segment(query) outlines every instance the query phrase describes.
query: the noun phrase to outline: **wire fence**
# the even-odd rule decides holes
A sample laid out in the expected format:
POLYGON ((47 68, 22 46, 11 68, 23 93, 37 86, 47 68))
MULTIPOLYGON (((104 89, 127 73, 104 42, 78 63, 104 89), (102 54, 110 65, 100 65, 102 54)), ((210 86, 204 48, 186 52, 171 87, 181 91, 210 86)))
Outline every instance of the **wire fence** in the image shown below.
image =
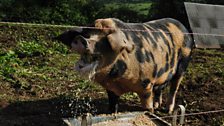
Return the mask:
MULTIPOLYGON (((216 113, 220 113, 224 112, 224 109, 219 109, 221 110, 217 110, 207 111, 202 112, 188 113, 184 114, 184 116, 191 116, 202 115, 216 113)), ((172 118, 175 116, 173 115, 171 115, 169 116, 162 116, 159 118, 163 119, 172 118)), ((177 115, 177 117, 183 116, 181 115, 177 115)), ((153 119, 158 119, 156 118, 150 118, 153 119)))
MULTIPOLYGON (((18 25, 23 26, 42 27, 49 27, 66 28, 75 28, 92 29, 98 29, 100 28, 92 27, 83 26, 63 25, 58 25, 46 24, 42 24, 26 23, 10 22, 0 22, 0 25, 7 25, 14 26, 18 25)), ((191 116, 202 115, 216 113, 220 113, 224 112, 224 109, 221 109, 219 110, 205 111, 203 112, 187 113, 183 115, 185 116, 191 116)), ((194 35, 213 36, 224 37, 224 34, 212 34, 196 33, 184 33, 182 34, 194 35)), ((147 30, 133 29, 119 29, 123 31, 138 32, 162 32, 160 31, 151 31, 147 30)), ((171 116, 164 116, 158 117, 162 119, 172 118, 175 116, 173 115, 169 115, 171 116)), ((177 117, 184 116, 182 115, 176 115, 177 117)), ((180 34, 178 33, 169 33, 172 34, 180 34)), ((154 120, 152 119, 158 119, 156 118, 150 118, 150 119, 154 120)), ((103 28, 106 29, 111 29, 109 28, 103 28)))
MULTIPOLYGON (((74 28, 89 29, 100 29, 96 27, 81 26, 71 25, 57 25, 47 24, 43 24, 27 23, 11 22, 0 22, 0 24, 5 25, 9 25, 13 26, 17 25, 24 26, 30 27, 28 26, 37 27, 50 27, 65 28, 74 28)), ((183 34, 190 35, 206 36, 222 37, 224 37, 224 34, 219 34, 203 33, 183 33, 183 34)), ((133 29, 119 29, 122 31, 138 32, 146 32, 157 33, 161 33, 161 31, 157 30, 151 31, 153 30, 149 30, 133 29)), ((170 34, 174 34, 179 35, 177 34, 182 34, 182 33, 169 32, 165 32, 165 33, 170 34)), ((111 28, 99 28, 102 29, 113 29, 111 28)))

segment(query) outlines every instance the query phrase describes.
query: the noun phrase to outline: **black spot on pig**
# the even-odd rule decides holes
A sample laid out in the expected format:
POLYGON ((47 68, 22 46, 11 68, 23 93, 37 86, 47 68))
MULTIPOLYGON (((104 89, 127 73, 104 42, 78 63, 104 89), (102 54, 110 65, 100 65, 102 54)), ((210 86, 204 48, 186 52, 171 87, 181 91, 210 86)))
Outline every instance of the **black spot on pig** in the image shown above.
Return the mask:
POLYGON ((147 51, 145 51, 145 55, 147 63, 148 62, 150 62, 150 53, 147 51))
POLYGON ((127 68, 127 66, 125 62, 121 60, 118 60, 113 66, 109 74, 110 77, 117 77, 122 76, 125 72, 127 68))
POLYGON ((138 62, 143 63, 145 62, 145 57, 142 51, 140 50, 142 49, 137 49, 135 54, 138 61, 138 62))
POLYGON ((150 84, 150 80, 148 79, 144 79, 146 80, 143 80, 141 84, 144 89, 150 84))
POLYGON ((157 71, 158 67, 157 64, 154 64, 153 75, 152 75, 154 79, 157 75, 157 71))
POLYGON ((169 70, 169 63, 166 63, 164 67, 162 69, 161 67, 157 74, 157 77, 159 77, 163 75, 163 74, 169 70))

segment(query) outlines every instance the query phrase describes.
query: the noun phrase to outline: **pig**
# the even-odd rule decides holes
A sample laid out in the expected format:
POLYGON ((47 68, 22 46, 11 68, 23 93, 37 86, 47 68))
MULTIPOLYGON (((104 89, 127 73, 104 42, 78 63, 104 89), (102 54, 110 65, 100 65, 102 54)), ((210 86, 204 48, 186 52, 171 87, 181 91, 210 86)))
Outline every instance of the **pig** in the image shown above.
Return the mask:
POLYGON ((142 23, 127 23, 115 18, 107 18, 103 19, 98 19, 89 27, 76 27, 64 32, 55 38, 68 46, 77 53, 81 55, 75 66, 75 70, 83 76, 96 82, 105 88, 107 92, 109 101, 109 110, 113 112, 117 111, 119 97, 123 94, 129 92, 133 92, 137 93, 140 99, 142 107, 152 112, 160 107, 162 103, 162 91, 166 85, 170 85, 170 89, 166 104, 166 109, 170 115, 172 114, 175 104, 175 98, 182 79, 191 58, 192 50, 194 44, 191 36, 183 25, 177 20, 170 18, 165 18, 142 23))

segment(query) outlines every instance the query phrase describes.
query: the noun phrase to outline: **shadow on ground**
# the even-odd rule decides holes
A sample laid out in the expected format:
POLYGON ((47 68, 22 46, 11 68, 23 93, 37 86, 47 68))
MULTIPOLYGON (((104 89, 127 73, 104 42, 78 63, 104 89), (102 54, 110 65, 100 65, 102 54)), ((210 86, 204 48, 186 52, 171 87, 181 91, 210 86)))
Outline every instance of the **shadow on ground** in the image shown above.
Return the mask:
MULTIPOLYGON (((65 126, 65 123, 63 123, 62 118, 69 117, 79 116, 81 114, 86 112, 90 112, 94 114, 103 114, 108 113, 108 103, 106 98, 97 99, 92 101, 88 101, 85 99, 79 99, 81 100, 64 98, 58 97, 60 98, 55 98, 43 100, 33 101, 22 101, 9 104, 4 107, 0 110, 0 125, 3 126, 65 126)), ((133 106, 129 105, 126 101, 126 105, 123 101, 121 101, 119 107, 119 112, 130 111, 139 111, 142 109, 138 106, 133 106)))

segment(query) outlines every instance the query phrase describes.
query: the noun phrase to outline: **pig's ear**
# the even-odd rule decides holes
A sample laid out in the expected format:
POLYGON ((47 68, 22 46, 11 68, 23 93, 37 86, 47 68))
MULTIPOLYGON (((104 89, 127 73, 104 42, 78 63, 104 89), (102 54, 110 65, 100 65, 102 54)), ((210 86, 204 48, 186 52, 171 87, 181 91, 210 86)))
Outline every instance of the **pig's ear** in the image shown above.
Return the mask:
POLYGON ((126 49, 128 53, 131 53, 134 49, 135 48, 134 43, 133 44, 130 40, 129 42, 126 37, 122 31, 116 31, 112 33, 107 36, 107 38, 110 44, 112 49, 116 52, 118 53, 122 51, 124 49, 126 49))
POLYGON ((97 19, 95 22, 95 27, 102 30, 104 33, 109 34, 113 32, 114 32, 116 27, 114 21, 110 18, 106 18, 108 19, 97 19))
POLYGON ((80 28, 73 28, 73 29, 66 31, 53 39, 60 41, 64 44, 70 47, 71 47, 71 43, 72 43, 74 38, 82 33, 82 29, 80 28))
POLYGON ((95 22, 95 27, 102 30, 103 32, 107 34, 107 38, 113 50, 118 53, 122 50, 125 49, 130 53, 131 52, 134 50, 134 44, 131 42, 129 42, 123 32, 119 30, 116 27, 116 23, 112 20, 114 19, 108 18, 106 19, 97 19, 95 22))

